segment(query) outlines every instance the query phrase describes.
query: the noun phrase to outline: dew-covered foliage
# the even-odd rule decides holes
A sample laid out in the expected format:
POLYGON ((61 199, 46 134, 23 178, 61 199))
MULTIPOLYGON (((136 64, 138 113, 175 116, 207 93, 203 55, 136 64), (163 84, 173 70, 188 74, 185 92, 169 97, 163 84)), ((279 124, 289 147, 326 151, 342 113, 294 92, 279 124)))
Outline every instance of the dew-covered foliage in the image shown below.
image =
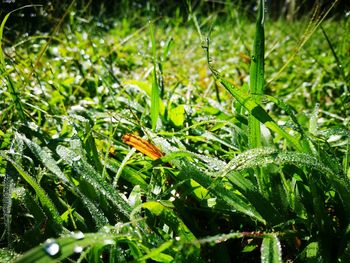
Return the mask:
POLYGON ((151 3, 144 9, 138 6, 125 13, 107 17, 90 15, 73 2, 57 20, 51 31, 22 34, 17 38, 8 37, 13 29, 6 22, 13 13, 4 16, 0 29, 0 72, 1 76, 0 101, 0 147, 1 235, 0 262, 304 262, 350 262, 350 33, 350 15, 328 16, 337 1, 327 6, 317 7, 308 14, 295 20, 289 18, 271 19, 265 1, 260 0, 256 9, 242 13, 242 4, 237 6, 227 1, 219 8, 206 12, 190 1, 166 15, 156 16, 151 3))

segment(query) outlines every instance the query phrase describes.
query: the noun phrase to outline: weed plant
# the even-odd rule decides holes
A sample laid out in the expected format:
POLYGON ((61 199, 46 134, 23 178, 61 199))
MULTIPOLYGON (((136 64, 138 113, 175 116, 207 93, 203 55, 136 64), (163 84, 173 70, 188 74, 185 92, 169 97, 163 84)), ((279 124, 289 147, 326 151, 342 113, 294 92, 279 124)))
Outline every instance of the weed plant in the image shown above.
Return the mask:
POLYGON ((0 123, 0 165, 2 201, 0 262, 259 262, 350 262, 350 185, 349 74, 350 58, 349 37, 350 23, 349 16, 336 21, 326 17, 328 9, 315 11, 308 16, 292 23, 283 20, 271 21, 264 9, 264 1, 259 1, 255 24, 234 9, 227 8, 204 16, 189 4, 186 16, 178 9, 173 17, 152 17, 133 15, 133 20, 126 18, 97 21, 69 8, 49 35, 26 36, 9 43, 2 38, 8 14, 2 22, 0 29, 0 66, 1 78, 0 123), (160 158, 150 158, 123 142, 122 136, 132 134, 141 143, 150 142, 164 153, 160 158))

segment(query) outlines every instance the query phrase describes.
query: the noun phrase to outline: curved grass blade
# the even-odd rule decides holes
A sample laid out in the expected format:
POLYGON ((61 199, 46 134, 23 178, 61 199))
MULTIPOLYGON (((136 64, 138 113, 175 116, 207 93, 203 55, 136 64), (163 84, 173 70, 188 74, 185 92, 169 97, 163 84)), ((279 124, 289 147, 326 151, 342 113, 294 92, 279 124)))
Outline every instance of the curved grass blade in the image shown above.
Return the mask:
MULTIPOLYGON (((133 184, 134 185, 140 185, 140 186, 143 190, 147 190, 148 188, 148 184, 145 179, 146 179, 146 176, 140 172, 130 167, 126 166, 125 166, 123 167, 122 167, 122 171, 120 176, 125 180, 133 184)), ((117 160, 115 159, 106 159, 105 162, 106 167, 117 174, 120 170, 120 168, 123 164, 117 160)), ((115 184, 112 185, 115 186, 115 184)))

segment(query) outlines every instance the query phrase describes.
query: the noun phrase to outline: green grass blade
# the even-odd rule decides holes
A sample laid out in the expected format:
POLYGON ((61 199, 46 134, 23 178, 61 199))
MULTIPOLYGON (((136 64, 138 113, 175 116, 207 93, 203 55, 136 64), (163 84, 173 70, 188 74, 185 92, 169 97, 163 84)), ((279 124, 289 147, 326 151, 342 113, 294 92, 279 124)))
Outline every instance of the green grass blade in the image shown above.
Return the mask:
POLYGON ((252 115, 269 129, 284 138, 298 151, 302 152, 303 148, 300 143, 298 139, 292 136, 282 129, 272 118, 260 105, 256 103, 254 99, 248 94, 242 90, 235 87, 229 82, 222 78, 220 75, 216 74, 216 76, 221 84, 225 87, 242 106, 252 115))
POLYGON ((157 57, 156 48, 155 31, 154 26, 152 22, 150 22, 150 31, 152 46, 153 66, 152 81, 151 102, 151 116, 152 130, 155 131, 157 126, 157 123, 159 115, 159 104, 160 94, 159 87, 157 79, 157 57))
POLYGON ((32 262, 41 263, 58 262, 66 258, 75 253, 79 248, 79 251, 83 250, 89 247, 102 246, 102 247, 112 243, 114 243, 115 236, 111 234, 100 233, 82 234, 82 233, 74 237, 69 236, 67 237, 63 237, 56 240, 52 239, 48 240, 43 244, 34 248, 26 253, 15 262, 18 263, 28 263, 32 262), (49 248, 57 245, 58 252, 56 254, 52 253, 54 250, 50 252, 49 248))
POLYGON ((115 212, 118 213, 124 217, 124 219, 128 219, 130 211, 131 211, 130 207, 122 197, 117 193, 115 189, 105 181, 84 158, 84 157, 78 155, 71 149, 67 148, 63 146, 58 146, 56 151, 61 158, 76 171, 79 175, 96 189, 101 194, 114 205, 119 209, 115 212))
POLYGON ((103 167, 100 160, 96 144, 95 139, 92 133, 92 127, 87 123, 85 123, 87 134, 86 138, 84 140, 85 147, 84 147, 89 157, 89 158, 92 162, 94 167, 98 172, 102 172, 103 171, 103 167))
MULTIPOLYGON (((122 168, 121 176, 122 178, 127 181, 133 184, 134 185, 140 185, 141 188, 146 191, 147 190, 149 186, 147 182, 146 181, 146 176, 139 171, 127 166, 126 166, 122 168)), ((110 158, 110 159, 105 160, 105 164, 107 168, 116 173, 121 170, 120 169, 122 163, 115 159, 110 158)))
POLYGON ((35 143, 26 138, 25 136, 20 134, 16 134, 17 138, 23 141, 32 152, 43 164, 50 171, 67 186, 75 193, 76 193, 80 200, 86 207, 90 213, 98 228, 99 228, 109 223, 107 218, 103 214, 97 206, 92 202, 72 183, 69 180, 61 170, 59 166, 56 163, 51 154, 48 150, 44 149, 35 143))
POLYGON ((58 211, 52 202, 41 187, 35 180, 32 176, 31 176, 18 164, 8 156, 2 152, 0 152, 0 155, 5 159, 12 164, 12 165, 26 182, 33 188, 41 203, 46 211, 50 216, 50 217, 53 221, 57 232, 61 232, 62 228, 62 221, 58 211))
MULTIPOLYGON (((251 61, 250 76, 250 93, 257 104, 259 104, 263 94, 264 84, 264 0, 260 0, 259 4, 257 21, 256 24, 256 30, 253 49, 253 53, 251 61)), ((250 113, 248 122, 249 132, 248 139, 250 148, 255 148, 261 146, 261 138, 260 123, 258 119, 254 115, 250 113)))
POLYGON ((281 245, 277 237, 273 235, 274 236, 269 236, 264 238, 262 243, 261 250, 261 262, 264 263, 283 263, 282 258, 281 245))
POLYGON ((2 240, 7 237, 8 242, 11 243, 10 241, 11 231, 11 223, 12 219, 11 215, 12 201, 12 192, 15 185, 14 184, 14 178, 12 174, 12 171, 10 171, 10 166, 5 176, 3 182, 3 188, 2 205, 3 215, 4 231, 0 239, 2 240))
POLYGON ((269 129, 287 140, 296 150, 301 152, 304 151, 303 148, 298 139, 292 136, 282 129, 272 118, 256 101, 252 96, 242 89, 233 86, 230 82, 223 78, 217 70, 212 66, 210 61, 209 46, 209 39, 206 39, 206 43, 202 46, 207 56, 207 61, 209 68, 217 81, 222 84, 227 91, 253 116, 263 124, 269 129))

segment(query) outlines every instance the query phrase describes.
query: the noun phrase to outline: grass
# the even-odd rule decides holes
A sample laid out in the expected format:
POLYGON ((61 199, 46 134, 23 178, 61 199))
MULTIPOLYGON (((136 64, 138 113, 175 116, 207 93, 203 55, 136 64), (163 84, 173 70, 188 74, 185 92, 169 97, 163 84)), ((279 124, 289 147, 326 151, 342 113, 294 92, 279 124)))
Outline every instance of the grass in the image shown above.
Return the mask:
POLYGON ((60 20, 50 35, 24 36, 11 44, 2 39, 6 16, 0 29, 3 50, 0 54, 2 84, 0 106, 0 167, 2 195, 1 240, 0 261, 31 262, 190 262, 258 262, 335 262, 349 262, 350 181, 349 80, 349 17, 338 20, 324 18, 322 13, 308 16, 290 24, 283 20, 270 21, 260 1, 256 24, 232 9, 224 13, 213 12, 208 17, 190 8, 188 16, 162 17, 151 20, 146 16, 99 21, 86 19, 81 13, 66 12, 67 21, 60 20), (122 140, 124 134, 138 135, 136 144, 149 141, 165 154, 157 159, 140 153, 122 140))

